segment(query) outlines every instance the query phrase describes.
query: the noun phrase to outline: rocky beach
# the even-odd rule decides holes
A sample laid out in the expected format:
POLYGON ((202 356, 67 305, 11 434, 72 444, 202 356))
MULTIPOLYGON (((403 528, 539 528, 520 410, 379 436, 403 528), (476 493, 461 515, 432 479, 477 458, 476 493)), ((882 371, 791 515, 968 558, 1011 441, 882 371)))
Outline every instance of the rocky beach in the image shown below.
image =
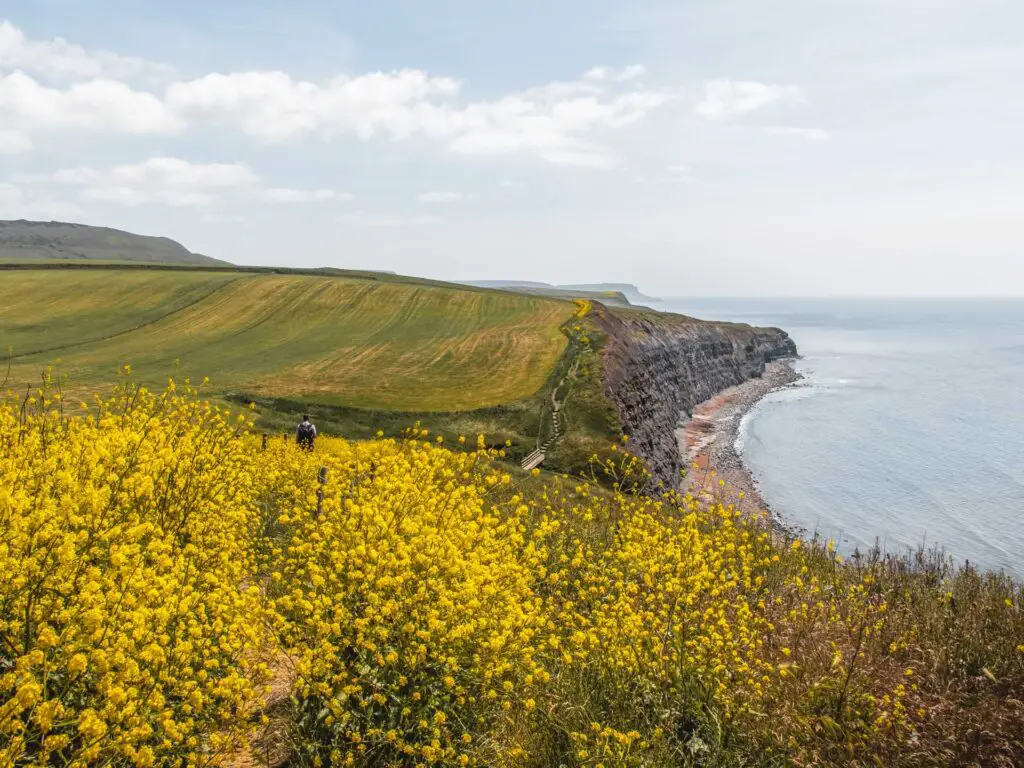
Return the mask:
POLYGON ((744 465, 736 447, 743 417, 767 394, 791 385, 800 378, 789 359, 768 362, 761 377, 749 379, 725 390, 696 406, 690 418, 684 420, 676 431, 679 449, 688 470, 683 490, 695 494, 722 494, 739 508, 751 513, 770 509, 758 491, 756 481, 744 465))

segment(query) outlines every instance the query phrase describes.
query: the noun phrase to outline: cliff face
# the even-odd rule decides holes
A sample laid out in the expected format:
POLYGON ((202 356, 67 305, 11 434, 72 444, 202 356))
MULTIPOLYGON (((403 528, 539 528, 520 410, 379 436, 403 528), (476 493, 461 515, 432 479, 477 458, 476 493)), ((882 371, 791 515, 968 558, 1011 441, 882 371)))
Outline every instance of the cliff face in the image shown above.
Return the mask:
POLYGON ((606 394, 617 408, 624 431, 630 438, 630 450, 647 462, 656 479, 674 487, 678 485, 683 462, 675 434, 682 413, 692 413, 693 407, 725 389, 762 374, 768 361, 797 355, 796 345, 784 331, 776 328, 758 328, 740 324, 706 322, 679 315, 635 311, 605 310, 595 313, 595 318, 607 337, 603 350, 603 383, 606 394))

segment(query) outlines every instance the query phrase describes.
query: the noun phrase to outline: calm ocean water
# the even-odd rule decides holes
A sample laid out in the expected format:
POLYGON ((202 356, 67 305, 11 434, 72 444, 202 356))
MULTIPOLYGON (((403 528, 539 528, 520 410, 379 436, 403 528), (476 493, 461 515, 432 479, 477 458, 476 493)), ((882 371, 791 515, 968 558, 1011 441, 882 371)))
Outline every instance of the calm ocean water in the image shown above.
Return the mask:
POLYGON ((794 338, 803 357, 796 366, 805 378, 796 387, 766 397, 745 419, 739 442, 744 461, 756 478, 765 500, 783 520, 838 540, 845 551, 879 542, 889 551, 939 544, 957 559, 1024 578, 1024 301, 679 300, 656 305, 660 308, 700 317, 782 327, 794 338))

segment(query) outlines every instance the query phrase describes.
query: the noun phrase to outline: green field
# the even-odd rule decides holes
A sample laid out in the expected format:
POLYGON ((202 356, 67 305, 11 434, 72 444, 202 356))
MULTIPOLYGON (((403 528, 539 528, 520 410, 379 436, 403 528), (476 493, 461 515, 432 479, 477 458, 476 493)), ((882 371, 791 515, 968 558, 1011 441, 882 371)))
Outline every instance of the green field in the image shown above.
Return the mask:
POLYGON ((416 281, 358 279, 317 275, 105 268, 101 269, 0 270, 0 348, 11 361, 10 386, 22 386, 55 360, 74 388, 91 388, 113 380, 119 367, 129 362, 141 380, 160 386, 169 377, 210 377, 212 393, 405 412, 464 411, 531 399, 545 384, 567 345, 561 327, 575 309, 570 302, 497 291, 456 288, 416 281))

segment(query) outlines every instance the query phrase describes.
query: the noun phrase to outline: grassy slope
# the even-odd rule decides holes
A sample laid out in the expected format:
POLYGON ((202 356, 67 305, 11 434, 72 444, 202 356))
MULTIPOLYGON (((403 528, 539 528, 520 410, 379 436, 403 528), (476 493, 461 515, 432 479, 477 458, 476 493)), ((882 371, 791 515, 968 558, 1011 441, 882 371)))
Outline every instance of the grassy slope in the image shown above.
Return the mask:
POLYGON ((185 262, 162 261, 158 262, 145 262, 129 259, 112 259, 90 258, 86 259, 70 257, 54 256, 46 256, 4 255, 0 251, 0 267, 7 268, 91 268, 99 266, 128 267, 154 267, 161 266, 191 269, 207 268, 209 266, 219 266, 222 262, 210 264, 193 264, 185 262))
POLYGON ((82 270, 73 273, 44 270, 33 270, 13 273, 0 273, 0 336, 4 355, 24 356, 49 350, 58 353, 64 348, 108 338, 175 313, 205 297, 239 276, 222 273, 209 275, 198 272, 177 273, 146 271, 128 271, 118 272, 82 270))
POLYGON ((565 388, 562 413, 564 420, 564 433, 562 439, 555 444, 545 463, 549 467, 575 475, 590 475, 595 469, 592 461, 595 456, 604 461, 612 457, 608 449, 621 438, 623 430, 614 406, 605 395, 602 380, 602 365, 600 353, 604 339, 591 324, 585 322, 584 327, 588 342, 577 349, 578 363, 575 376, 569 379, 565 388))
POLYGON ((0 221, 0 260, 57 260, 80 263, 95 260, 146 263, 184 263, 196 265, 224 265, 226 262, 191 252, 180 244, 168 238, 140 235, 110 228, 64 222, 18 220, 14 221, 0 221))
POLYGON ((569 290, 553 287, 539 287, 525 286, 523 287, 506 287, 501 289, 530 295, 545 296, 554 298, 573 299, 586 299, 600 302, 608 306, 619 307, 628 307, 632 306, 629 300, 621 291, 569 290))
POLYGON ((110 379, 119 365, 129 361, 144 381, 160 382, 169 375, 211 377, 215 393, 238 393, 339 406, 407 411, 463 411, 528 399, 542 388, 566 344, 559 327, 574 310, 569 303, 500 292, 463 290, 414 282, 362 280, 321 276, 107 269, 103 270, 23 270, 0 273, 0 344, 14 349, 12 383, 23 383, 56 357, 76 385, 91 386, 110 379))

